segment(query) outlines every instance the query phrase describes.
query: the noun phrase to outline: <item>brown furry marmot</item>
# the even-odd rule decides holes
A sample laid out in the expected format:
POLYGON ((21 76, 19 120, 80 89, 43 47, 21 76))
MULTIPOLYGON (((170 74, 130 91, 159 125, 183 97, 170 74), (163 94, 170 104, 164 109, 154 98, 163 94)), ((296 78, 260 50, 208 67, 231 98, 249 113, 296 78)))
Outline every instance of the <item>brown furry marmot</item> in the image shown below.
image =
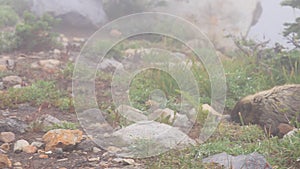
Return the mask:
POLYGON ((240 123, 249 124, 257 124, 261 126, 267 132, 273 135, 281 136, 287 133, 279 133, 282 131, 280 126, 285 126, 281 124, 286 124, 291 125, 291 129, 293 128, 291 122, 296 120, 300 123, 300 84, 294 84, 292 85, 288 85, 278 86, 273 88, 269 90, 263 91, 246 97, 240 100, 235 106, 231 113, 231 117, 233 121, 240 123))

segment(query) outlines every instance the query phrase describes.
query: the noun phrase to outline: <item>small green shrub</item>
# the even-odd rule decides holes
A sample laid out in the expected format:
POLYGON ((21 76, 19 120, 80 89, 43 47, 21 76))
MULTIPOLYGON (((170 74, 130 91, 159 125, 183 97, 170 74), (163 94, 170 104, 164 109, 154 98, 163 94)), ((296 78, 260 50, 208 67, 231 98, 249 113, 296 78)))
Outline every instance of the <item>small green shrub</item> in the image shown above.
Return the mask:
POLYGON ((4 32, 0 32, 0 54, 3 53, 10 52, 16 49, 18 45, 17 46, 18 40, 16 36, 15 36, 14 32, 6 32, 2 31, 4 32))
POLYGON ((38 81, 29 86, 21 88, 11 88, 6 92, 5 93, 0 95, 0 108, 4 108, 13 107, 13 106, 18 104, 27 102, 32 104, 38 106, 44 103, 48 103, 54 106, 65 108, 65 102, 60 102, 62 98, 63 101, 67 100, 65 95, 60 91, 57 89, 55 83, 50 81, 38 81))
POLYGON ((17 25, 16 28, 16 33, 15 33, 18 39, 18 48, 22 50, 29 51, 37 51, 48 50, 54 48, 58 46, 58 44, 56 40, 57 39, 57 35, 56 33, 52 31, 53 26, 59 22, 60 21, 56 19, 51 16, 52 15, 45 14, 43 17, 39 18, 34 15, 33 14, 28 12, 24 12, 24 22, 17 25))
POLYGON ((0 28, 11 26, 13 26, 17 23, 19 18, 18 19, 18 14, 9 6, 1 5, 0 8, 0 28))
POLYGON ((65 121, 61 122, 63 123, 58 123, 54 124, 51 126, 46 126, 45 129, 47 131, 55 129, 67 129, 74 130, 78 128, 78 125, 74 123, 65 121))

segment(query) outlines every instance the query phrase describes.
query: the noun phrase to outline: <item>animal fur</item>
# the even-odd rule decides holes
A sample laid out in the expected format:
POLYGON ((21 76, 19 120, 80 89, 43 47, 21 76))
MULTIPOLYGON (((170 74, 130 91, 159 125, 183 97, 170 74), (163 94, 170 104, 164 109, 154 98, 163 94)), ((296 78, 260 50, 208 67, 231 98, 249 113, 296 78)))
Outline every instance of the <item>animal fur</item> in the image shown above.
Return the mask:
POLYGON ((278 135, 280 131, 279 127, 281 123, 290 125, 291 120, 296 120, 300 123, 300 84, 294 84, 292 85, 288 85, 278 86, 273 88, 269 90, 263 91, 246 97, 240 100, 235 106, 231 113, 231 117, 233 121, 240 123, 249 124, 258 124, 269 133, 273 135, 278 135))

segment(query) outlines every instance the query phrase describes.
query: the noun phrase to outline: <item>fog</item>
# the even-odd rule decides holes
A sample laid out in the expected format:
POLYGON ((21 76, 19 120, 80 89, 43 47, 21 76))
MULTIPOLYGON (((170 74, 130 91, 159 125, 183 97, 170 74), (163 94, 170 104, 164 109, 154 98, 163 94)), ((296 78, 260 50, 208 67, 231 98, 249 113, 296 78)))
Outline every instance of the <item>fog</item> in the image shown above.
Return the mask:
POLYGON ((282 33, 284 29, 283 23, 288 22, 294 22, 295 18, 300 15, 300 10, 294 9, 290 7, 285 6, 281 6, 280 3, 283 0, 263 0, 261 1, 263 9, 263 12, 257 24, 253 27, 251 29, 249 33, 249 38, 251 38, 259 41, 270 40, 270 45, 274 44, 274 43, 278 42, 290 48, 292 47, 292 46, 288 44, 286 38, 283 37, 282 33))

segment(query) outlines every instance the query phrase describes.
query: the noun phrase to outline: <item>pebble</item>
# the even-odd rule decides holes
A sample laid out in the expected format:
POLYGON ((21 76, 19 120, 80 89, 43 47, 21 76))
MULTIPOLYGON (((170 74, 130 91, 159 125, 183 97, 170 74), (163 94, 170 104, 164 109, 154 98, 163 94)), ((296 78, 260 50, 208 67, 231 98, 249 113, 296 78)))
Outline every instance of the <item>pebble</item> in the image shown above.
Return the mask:
POLYGON ((100 157, 95 157, 97 158, 89 158, 88 161, 91 162, 100 161, 100 157))
POLYGON ((41 159, 45 159, 49 158, 49 156, 45 154, 40 154, 39 157, 41 159))
POLYGON ((15 166, 22 166, 22 163, 20 162, 16 162, 12 165, 15 166))
POLYGON ((101 149, 97 148, 98 147, 93 147, 93 153, 97 153, 101 152, 101 149))

